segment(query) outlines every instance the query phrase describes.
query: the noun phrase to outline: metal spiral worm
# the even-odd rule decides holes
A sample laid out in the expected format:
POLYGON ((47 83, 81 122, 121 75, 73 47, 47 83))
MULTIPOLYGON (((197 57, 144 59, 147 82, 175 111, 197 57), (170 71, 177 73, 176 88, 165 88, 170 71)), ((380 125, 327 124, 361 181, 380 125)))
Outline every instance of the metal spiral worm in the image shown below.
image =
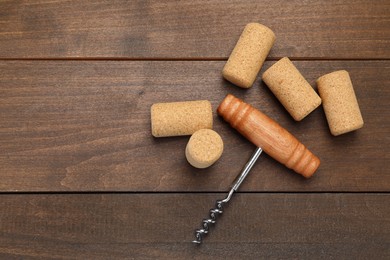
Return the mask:
POLYGON ((215 224, 218 217, 220 215, 223 213, 223 205, 227 203, 231 198, 234 192, 238 189, 241 184, 262 152, 262 148, 257 148, 243 169, 236 179, 233 186, 225 199, 217 201, 215 207, 209 211, 209 218, 202 220, 202 228, 195 231, 195 238, 192 242, 197 244, 201 244, 203 239, 208 233, 212 224, 215 224))
POLYGON ((195 243, 200 244, 202 241, 204 236, 208 234, 210 227, 213 224, 215 224, 218 216, 223 213, 223 203, 225 203, 221 200, 220 200, 216 202, 216 204, 215 208, 211 209, 209 212, 209 218, 202 221, 202 228, 195 231, 195 237, 196 239, 192 242, 195 243))

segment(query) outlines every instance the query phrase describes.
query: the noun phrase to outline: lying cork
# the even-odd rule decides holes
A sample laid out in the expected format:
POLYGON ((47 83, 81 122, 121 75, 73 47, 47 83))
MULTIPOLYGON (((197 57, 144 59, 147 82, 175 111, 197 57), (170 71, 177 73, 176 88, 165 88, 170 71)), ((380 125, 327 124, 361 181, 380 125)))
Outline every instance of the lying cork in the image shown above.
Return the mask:
POLYGON ((288 58, 284 57, 273 65, 262 74, 262 79, 285 108, 296 121, 300 121, 309 114, 321 104, 321 99, 311 86, 288 58))
POLYGON ((155 137, 160 137, 177 136, 190 135, 201 129, 211 129, 213 124, 212 111, 211 103, 206 100, 202 100, 198 101, 177 102, 169 103, 157 103, 152 105, 151 110, 151 121, 152 135, 155 137))
POLYGON ((247 24, 229 58, 222 72, 224 78, 237 86, 244 88, 250 88, 253 84, 275 40, 275 34, 267 27, 258 23, 251 23, 247 24))
POLYGON ((349 74, 346 70, 340 70, 325 75, 317 79, 318 89, 323 102, 323 106, 331 133, 336 136, 362 128, 364 123, 349 74))
POLYGON ((222 139, 219 134, 212 130, 208 129, 202 129, 195 132, 191 137, 186 147, 185 154, 188 161, 191 165, 197 168, 206 168, 210 166, 216 162, 221 156, 223 151, 223 143, 222 139))

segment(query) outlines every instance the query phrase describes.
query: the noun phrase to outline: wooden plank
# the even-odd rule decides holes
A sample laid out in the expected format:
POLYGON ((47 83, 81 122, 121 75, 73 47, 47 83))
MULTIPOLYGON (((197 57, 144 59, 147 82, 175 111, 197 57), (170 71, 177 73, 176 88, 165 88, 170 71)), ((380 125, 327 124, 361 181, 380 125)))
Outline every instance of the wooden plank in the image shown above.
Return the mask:
POLYGON ((245 24, 252 22, 260 22, 270 27, 277 34, 277 40, 270 54, 271 58, 286 56, 301 58, 390 58, 390 2, 385 0, 372 2, 359 0, 351 1, 298 1, 269 0, 260 2, 252 0, 224 3, 216 0, 208 1, 143 1, 108 0, 92 1, 56 1, 39 0, 35 1, 0 1, 0 58, 76 58, 80 57, 131 58, 227 58, 234 46, 245 24))
MULTIPOLYGON (((294 62, 312 85, 317 77, 334 70, 345 69, 350 72, 365 122, 364 128, 352 133, 337 137, 330 136, 323 109, 319 108, 301 122, 295 122, 259 78, 252 89, 244 90, 233 86, 221 78, 222 61, 55 61, 1 61, 0 66, 0 191, 226 191, 254 149, 253 145, 228 126, 214 111, 227 93, 232 93, 265 112, 290 131, 322 160, 321 167, 312 179, 306 180, 278 163, 266 155, 262 156, 242 186, 243 191, 390 191, 389 161, 390 149, 388 133, 390 123, 388 102, 390 98, 389 85, 390 61, 304 61, 294 62), (225 150, 220 160, 210 168, 203 170, 193 168, 185 161, 184 150, 189 137, 152 138, 150 128, 150 106, 154 103, 206 99, 211 101, 214 112, 214 129, 220 133, 225 143, 225 150)), ((268 68, 273 62, 267 62, 264 69, 268 68)))
POLYGON ((201 219, 205 217, 214 200, 225 194, 131 194, 3 195, 0 201, 0 257, 9 259, 30 257, 40 258, 104 259, 111 258, 168 258, 172 259, 195 258, 210 258, 214 259, 231 258, 297 258, 311 259, 315 258, 358 259, 388 259, 390 255, 390 209, 388 205, 390 195, 386 194, 237 194, 228 206, 200 247, 189 242, 193 239, 193 230, 199 226, 201 219))

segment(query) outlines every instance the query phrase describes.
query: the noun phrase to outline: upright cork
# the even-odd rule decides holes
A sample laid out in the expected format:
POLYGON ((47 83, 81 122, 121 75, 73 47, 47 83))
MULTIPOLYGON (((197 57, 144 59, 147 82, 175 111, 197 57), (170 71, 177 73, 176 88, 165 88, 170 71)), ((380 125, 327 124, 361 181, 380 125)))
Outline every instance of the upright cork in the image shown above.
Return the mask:
POLYGON ((211 103, 206 100, 202 100, 198 101, 177 102, 167 103, 157 103, 152 105, 151 110, 151 121, 152 135, 155 137, 161 137, 176 136, 191 135, 200 129, 211 129, 213 125, 212 110, 211 103))
POLYGON ((210 129, 202 129, 195 132, 191 137, 186 147, 185 154, 188 161, 191 165, 197 168, 206 168, 210 166, 216 162, 221 156, 223 151, 223 143, 222 139, 218 133, 210 129))
POLYGON ((321 99, 290 60, 285 56, 263 73, 262 78, 265 83, 290 114, 296 121, 300 121, 309 114, 321 104, 321 99))
POLYGON ((323 106, 331 133, 336 136, 362 128, 364 123, 349 74, 346 70, 340 70, 325 75, 317 79, 318 89, 323 102, 323 106))
POLYGON ((273 120, 255 108, 230 94, 228 94, 218 107, 218 113, 234 128, 249 140, 257 146, 262 148, 266 153, 287 167, 307 178, 311 177, 320 165, 320 159, 313 154, 289 132, 273 120))
POLYGON ((223 77, 227 80, 236 85, 243 88, 250 88, 253 84, 275 40, 275 34, 267 27, 258 23, 248 23, 246 26, 222 71, 223 77))

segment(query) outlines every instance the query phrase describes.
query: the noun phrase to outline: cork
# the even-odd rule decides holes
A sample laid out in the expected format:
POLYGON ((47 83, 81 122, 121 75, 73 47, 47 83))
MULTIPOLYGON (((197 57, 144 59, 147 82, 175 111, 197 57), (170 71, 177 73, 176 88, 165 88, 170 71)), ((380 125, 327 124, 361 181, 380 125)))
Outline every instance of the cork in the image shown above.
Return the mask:
POLYGON ((197 168, 206 168, 210 166, 216 162, 221 156, 223 151, 223 143, 222 139, 218 133, 212 130, 208 129, 202 129, 195 132, 191 137, 186 147, 185 154, 188 161, 191 165, 197 168))
POLYGON ((275 40, 275 34, 267 27, 258 23, 248 23, 244 29, 239 39, 222 71, 223 77, 227 80, 236 85, 243 88, 250 88, 253 84, 275 40))
POLYGON ((329 127, 332 135, 336 136, 362 128, 364 123, 349 74, 346 70, 340 70, 325 75, 317 79, 318 89, 321 97, 323 101, 323 105, 329 127))
POLYGON ((274 64, 262 74, 262 78, 265 83, 290 114, 296 121, 300 121, 309 114, 321 104, 321 99, 311 86, 288 58, 284 57, 274 64))
POLYGON ((211 129, 213 124, 212 111, 211 103, 206 100, 201 100, 197 101, 178 102, 166 103, 157 103, 152 105, 151 110, 151 121, 152 135, 155 137, 160 137, 177 136, 190 135, 201 129, 211 129))

